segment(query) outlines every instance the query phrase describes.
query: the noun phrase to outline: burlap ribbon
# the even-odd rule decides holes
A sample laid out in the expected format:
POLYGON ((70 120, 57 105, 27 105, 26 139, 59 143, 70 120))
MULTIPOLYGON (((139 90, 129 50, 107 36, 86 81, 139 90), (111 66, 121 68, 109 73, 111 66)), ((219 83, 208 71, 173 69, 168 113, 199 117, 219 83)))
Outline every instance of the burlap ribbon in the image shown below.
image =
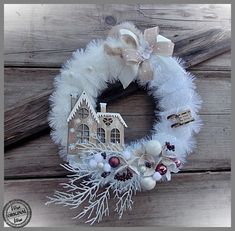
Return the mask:
POLYGON ((174 47, 174 43, 170 40, 160 35, 159 34, 159 27, 154 27, 145 30, 143 36, 148 45, 145 48, 141 47, 140 42, 137 36, 131 31, 127 29, 120 29, 119 32, 120 38, 124 40, 124 37, 126 42, 128 38, 133 44, 135 44, 134 48, 127 48, 129 49, 123 48, 122 51, 122 57, 126 64, 127 65, 131 66, 134 73, 133 77, 128 76, 127 79, 120 79, 123 86, 125 88, 133 81, 136 76, 142 81, 148 81, 153 79, 153 71, 150 64, 150 59, 152 55, 167 56, 172 56, 174 47))

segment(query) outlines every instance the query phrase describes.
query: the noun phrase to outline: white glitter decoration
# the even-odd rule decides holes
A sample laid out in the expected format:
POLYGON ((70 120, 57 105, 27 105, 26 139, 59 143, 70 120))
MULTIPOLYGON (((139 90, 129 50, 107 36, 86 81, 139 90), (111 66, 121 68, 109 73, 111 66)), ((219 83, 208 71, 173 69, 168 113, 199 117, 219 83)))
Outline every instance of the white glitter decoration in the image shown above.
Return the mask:
POLYGON ((90 117, 87 122, 88 125, 92 125, 94 123, 92 119, 90 117))
POLYGON ((79 118, 75 120, 75 124, 77 124, 81 123, 81 120, 79 118))
POLYGON ((76 147, 77 146, 73 143, 69 145, 69 149, 72 150, 74 150, 76 147))
POLYGON ((70 132, 73 133, 75 132, 75 129, 74 128, 70 128, 70 132))

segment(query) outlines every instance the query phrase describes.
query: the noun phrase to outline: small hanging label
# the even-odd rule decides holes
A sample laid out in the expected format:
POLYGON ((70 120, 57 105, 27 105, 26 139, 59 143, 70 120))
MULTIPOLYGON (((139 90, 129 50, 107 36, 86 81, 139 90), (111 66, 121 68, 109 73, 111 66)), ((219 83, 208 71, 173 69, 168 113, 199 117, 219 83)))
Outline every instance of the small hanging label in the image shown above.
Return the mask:
POLYGON ((176 114, 172 114, 167 117, 168 120, 172 120, 174 123, 170 126, 173 128, 175 128, 189 123, 194 121, 195 119, 192 117, 191 112, 190 110, 185 110, 187 111, 180 112, 176 114))

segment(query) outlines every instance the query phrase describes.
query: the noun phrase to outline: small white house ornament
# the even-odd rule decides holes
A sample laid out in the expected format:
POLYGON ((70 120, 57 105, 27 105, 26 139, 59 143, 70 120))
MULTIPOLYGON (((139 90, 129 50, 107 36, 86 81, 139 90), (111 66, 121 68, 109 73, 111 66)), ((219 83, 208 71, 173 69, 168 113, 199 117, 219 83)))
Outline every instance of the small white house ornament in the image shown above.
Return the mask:
POLYGON ((49 121, 52 131, 52 138, 60 147, 60 154, 67 163, 62 166, 73 174, 67 183, 63 184, 65 191, 56 191, 54 195, 49 197, 47 204, 54 203, 73 207, 84 206, 82 211, 75 218, 87 217, 85 222, 92 224, 102 221, 103 217, 109 215, 109 202, 112 194, 116 203, 115 211, 121 217, 126 210, 132 209, 134 195, 138 192, 155 189, 162 181, 170 181, 172 173, 177 173, 185 161, 186 156, 191 153, 195 145, 194 134, 199 132, 201 125, 201 120, 198 115, 201 104, 200 96, 195 91, 194 77, 183 68, 177 58, 172 57, 174 45, 170 40, 160 35, 158 27, 147 29, 143 33, 130 23, 123 23, 112 28, 105 40, 91 41, 84 50, 77 50, 72 57, 63 67, 55 80, 55 90, 50 98, 51 106, 49 121), (125 89, 135 79, 140 86, 145 87, 147 92, 157 101, 156 110, 162 109, 158 114, 158 121, 153 124, 151 136, 125 144, 125 130, 127 126, 123 117, 117 112, 107 112, 106 103, 100 103, 100 111, 95 111, 97 98, 107 87, 109 83, 120 81, 125 89))
POLYGON ((95 145, 98 141, 106 145, 115 144, 121 147, 124 145, 124 130, 127 126, 121 115, 118 113, 110 113, 106 112, 106 103, 100 103, 101 112, 96 112, 91 103, 85 91, 84 90, 79 98, 71 96, 71 111, 67 119, 69 132, 68 133, 68 145, 67 143, 68 150, 68 154, 79 154, 79 147, 83 144, 91 143, 95 145))

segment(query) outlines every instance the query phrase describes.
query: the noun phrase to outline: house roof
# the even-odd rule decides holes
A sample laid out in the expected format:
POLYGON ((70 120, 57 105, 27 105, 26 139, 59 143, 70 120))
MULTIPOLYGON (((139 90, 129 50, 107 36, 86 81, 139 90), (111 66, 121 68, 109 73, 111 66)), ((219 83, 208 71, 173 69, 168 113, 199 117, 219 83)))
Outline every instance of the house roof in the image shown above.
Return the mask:
POLYGON ((88 96, 87 95, 85 91, 84 90, 74 106, 67 119, 67 122, 69 122, 75 115, 77 111, 83 102, 84 101, 85 101, 93 117, 96 121, 98 123, 99 123, 99 119, 90 101, 88 96))
POLYGON ((98 112, 97 115, 99 117, 115 117, 119 119, 122 124, 126 127, 129 127, 127 125, 120 114, 118 113, 106 113, 98 112))

